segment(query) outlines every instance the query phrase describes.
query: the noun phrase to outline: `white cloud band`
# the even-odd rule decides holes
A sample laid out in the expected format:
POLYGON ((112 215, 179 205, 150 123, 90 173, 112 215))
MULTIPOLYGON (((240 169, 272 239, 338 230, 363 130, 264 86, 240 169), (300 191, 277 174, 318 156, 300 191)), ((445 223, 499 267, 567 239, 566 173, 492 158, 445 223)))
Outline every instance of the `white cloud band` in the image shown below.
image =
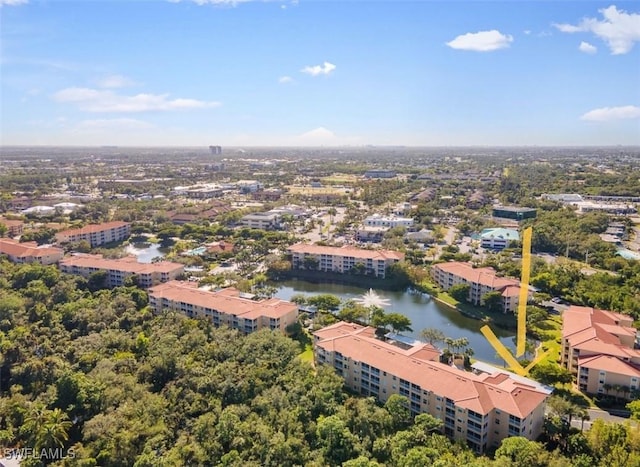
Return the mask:
POLYGON ((480 31, 476 33, 469 33, 458 36, 451 41, 445 44, 454 49, 482 52, 486 52, 493 51, 509 47, 511 42, 513 42, 513 36, 503 34, 496 30, 491 30, 489 31, 480 31))
POLYGON ((581 116, 580 119, 586 121, 596 121, 598 122, 627 119, 636 119, 640 118, 640 107, 631 105, 626 106, 598 108, 590 111, 581 116))

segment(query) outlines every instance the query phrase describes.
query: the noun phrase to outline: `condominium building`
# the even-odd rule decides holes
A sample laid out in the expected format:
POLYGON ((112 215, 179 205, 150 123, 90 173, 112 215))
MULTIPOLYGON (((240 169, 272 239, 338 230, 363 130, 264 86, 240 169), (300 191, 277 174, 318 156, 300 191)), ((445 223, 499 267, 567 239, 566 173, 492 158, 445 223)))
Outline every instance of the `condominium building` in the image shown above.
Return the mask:
POLYGON ((408 407, 413 415, 427 413, 443 421, 444 433, 451 438, 465 442, 478 453, 498 446, 503 439, 510 436, 522 436, 534 441, 542 431, 546 401, 551 389, 525 378, 486 365, 486 372, 471 373, 439 362, 440 351, 428 344, 420 344, 407 349, 376 339, 374 328, 344 322, 340 322, 314 332, 314 354, 316 363, 331 365, 344 380, 349 389, 366 396, 372 396, 383 403, 393 394, 399 394, 408 398, 408 407))
POLYGON ((93 273, 100 271, 106 271, 105 287, 115 287, 124 285, 127 277, 136 276, 138 286, 145 289, 160 283, 175 279, 184 272, 183 264, 164 261, 155 263, 139 263, 134 255, 118 259, 106 259, 102 255, 80 254, 75 254, 60 261, 59 266, 61 271, 69 274, 80 275, 87 278, 93 273))
POLYGON ((448 262, 434 265, 431 268, 431 274, 439 287, 446 291, 456 284, 469 284, 470 287, 468 301, 476 305, 483 305, 483 296, 487 293, 493 291, 501 291, 502 299, 503 312, 516 312, 519 302, 520 288, 519 281, 497 276, 495 270, 489 267, 481 268, 474 268, 470 263, 458 262, 448 262))
POLYGON ((178 311, 192 318, 209 318, 216 327, 224 325, 247 334, 263 328, 285 332, 287 327, 296 322, 298 313, 298 306, 293 303, 275 298, 257 301, 244 297, 237 289, 228 288, 217 291, 199 289, 194 282, 171 281, 154 287, 149 290, 149 302, 153 312, 159 312, 166 309, 178 311))
POLYGON ((122 241, 129 237, 130 233, 130 224, 126 222, 117 221, 99 224, 93 224, 87 225, 81 228, 61 231, 56 234, 56 241, 59 243, 68 243, 72 242, 85 241, 89 242, 92 248, 109 243, 122 241))
POLYGON ((6 238, 0 238, 0 254, 6 255, 11 262, 18 263, 37 263, 47 265, 56 263, 62 259, 64 254, 64 250, 60 248, 48 246, 38 246, 36 242, 28 242, 20 243, 12 239, 6 238))
POLYGON ((341 247, 332 247, 299 243, 291 246, 287 251, 292 255, 292 269, 315 269, 321 271, 341 273, 348 273, 357 265, 361 265, 364 273, 380 278, 384 278, 388 267, 404 259, 404 254, 394 250, 371 250, 361 249, 349 246, 341 247))
POLYGON ((561 364, 576 376, 579 389, 590 394, 614 394, 611 390, 617 390, 617 397, 629 397, 635 391, 640 390, 640 350, 636 349, 637 341, 637 332, 633 325, 633 319, 629 316, 609 311, 572 305, 563 314, 562 345, 561 364))

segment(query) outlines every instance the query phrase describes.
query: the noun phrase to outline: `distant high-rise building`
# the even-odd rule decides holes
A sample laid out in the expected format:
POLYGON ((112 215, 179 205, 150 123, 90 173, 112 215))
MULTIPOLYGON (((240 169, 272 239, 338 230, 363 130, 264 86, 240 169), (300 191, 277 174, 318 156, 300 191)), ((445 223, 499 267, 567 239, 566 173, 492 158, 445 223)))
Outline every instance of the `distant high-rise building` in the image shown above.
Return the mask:
POLYGON ((211 154, 215 155, 222 154, 222 147, 220 146, 209 146, 209 147, 211 154))

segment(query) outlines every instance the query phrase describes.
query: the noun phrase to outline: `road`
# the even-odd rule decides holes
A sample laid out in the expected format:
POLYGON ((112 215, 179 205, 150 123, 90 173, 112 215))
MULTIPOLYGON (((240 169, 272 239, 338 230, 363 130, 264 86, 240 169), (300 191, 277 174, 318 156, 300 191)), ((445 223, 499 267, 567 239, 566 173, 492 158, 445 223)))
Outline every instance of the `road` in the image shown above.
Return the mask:
MULTIPOLYGON (((625 423, 629 421, 632 423, 638 423, 627 418, 618 416, 610 414, 604 410, 598 409, 591 409, 591 408, 586 410, 589 414, 590 420, 584 422, 584 430, 590 429, 593 422, 598 419, 602 419, 608 422, 617 423, 625 423)), ((573 418, 571 423, 572 427, 580 429, 582 428, 582 420, 573 418)))

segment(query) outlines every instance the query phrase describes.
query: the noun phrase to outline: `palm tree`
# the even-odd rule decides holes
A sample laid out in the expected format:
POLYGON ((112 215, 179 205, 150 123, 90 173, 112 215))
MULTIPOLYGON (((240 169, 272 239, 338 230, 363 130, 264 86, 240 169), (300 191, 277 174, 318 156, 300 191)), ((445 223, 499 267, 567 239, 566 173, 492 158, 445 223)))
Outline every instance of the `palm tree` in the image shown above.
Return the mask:
POLYGON ((73 425, 65 412, 58 408, 57 408, 47 413, 46 421, 40 442, 43 447, 64 447, 64 443, 69 439, 68 431, 73 425))
POLYGON ((587 409, 583 407, 580 407, 577 411, 575 415, 581 420, 581 431, 585 430, 584 429, 584 422, 590 420, 590 416, 587 409))
POLYGON ((452 348, 454 343, 454 339, 450 337, 445 337, 444 339, 444 343, 447 347, 447 350, 451 351, 451 347, 452 348))

